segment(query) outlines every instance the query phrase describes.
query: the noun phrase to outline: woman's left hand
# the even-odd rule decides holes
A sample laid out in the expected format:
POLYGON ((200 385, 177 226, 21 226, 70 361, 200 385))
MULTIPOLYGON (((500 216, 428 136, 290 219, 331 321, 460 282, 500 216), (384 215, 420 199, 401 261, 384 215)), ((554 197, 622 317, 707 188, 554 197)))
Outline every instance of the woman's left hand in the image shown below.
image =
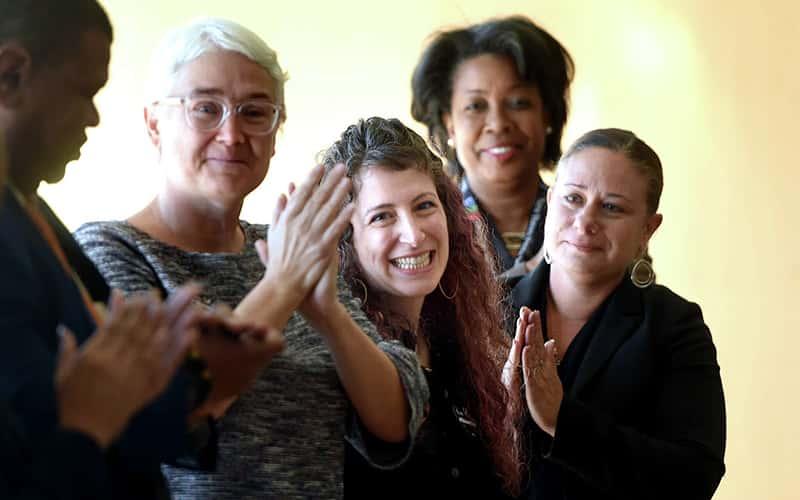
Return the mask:
POLYGON ((527 404, 532 418, 543 431, 554 438, 559 410, 563 399, 563 387, 559 378, 556 365, 555 343, 552 339, 544 343, 541 328, 541 320, 538 311, 529 312, 530 316, 525 333, 525 346, 522 353, 523 371, 527 404))

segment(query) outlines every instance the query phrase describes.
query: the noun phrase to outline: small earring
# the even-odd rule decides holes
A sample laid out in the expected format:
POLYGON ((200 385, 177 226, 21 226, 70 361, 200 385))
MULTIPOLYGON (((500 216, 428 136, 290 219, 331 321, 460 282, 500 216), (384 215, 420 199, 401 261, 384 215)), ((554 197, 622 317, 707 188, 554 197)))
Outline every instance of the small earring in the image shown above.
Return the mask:
POLYGON ((630 278, 634 285, 639 288, 647 288, 655 282, 655 272, 650 262, 641 256, 634 263, 631 269, 630 278))
POLYGON ((447 146, 451 148, 454 148, 454 142, 452 138, 448 138, 446 142, 447 146))
POLYGON ((552 263, 552 257, 551 257, 547 248, 545 248, 543 257, 545 262, 549 265, 552 263))
POLYGON ((548 135, 552 134, 553 130, 553 128, 552 127, 548 125, 545 130, 546 134, 547 135, 548 135))
POLYGON ((356 297, 354 298, 360 302, 362 307, 367 303, 368 294, 368 291, 366 286, 363 281, 358 278, 354 278, 353 282, 356 284, 361 285, 359 286, 363 289, 364 295, 363 301, 360 297, 356 297))
POLYGON ((458 290, 459 282, 457 281, 454 289, 451 295, 446 294, 442 285, 441 280, 438 285, 440 292, 446 299, 451 300, 455 297, 458 290))

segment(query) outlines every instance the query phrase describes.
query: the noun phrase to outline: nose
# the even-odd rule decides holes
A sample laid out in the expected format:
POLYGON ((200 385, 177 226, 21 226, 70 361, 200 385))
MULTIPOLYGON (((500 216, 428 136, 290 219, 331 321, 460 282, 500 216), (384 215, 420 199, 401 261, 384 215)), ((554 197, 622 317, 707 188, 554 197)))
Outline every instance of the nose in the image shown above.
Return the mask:
POLYGON ((400 242, 411 246, 412 247, 417 247, 426 237, 426 235, 414 217, 402 217, 399 222, 400 230, 400 242))
POLYGON ((88 127, 95 127, 99 125, 100 121, 100 116, 95 104, 92 102, 89 106, 86 125, 88 127))
POLYGON ((512 123, 505 107, 499 104, 491 104, 487 112, 485 126, 488 131, 496 133, 502 133, 510 130, 512 123))
POLYGON ((216 140, 225 144, 234 144, 244 142, 244 135, 239 123, 239 119, 236 113, 230 113, 219 127, 216 134, 216 140))
POLYGON ((599 229, 599 224, 596 210, 591 205, 587 205, 575 215, 573 223, 579 234, 595 235, 599 229))

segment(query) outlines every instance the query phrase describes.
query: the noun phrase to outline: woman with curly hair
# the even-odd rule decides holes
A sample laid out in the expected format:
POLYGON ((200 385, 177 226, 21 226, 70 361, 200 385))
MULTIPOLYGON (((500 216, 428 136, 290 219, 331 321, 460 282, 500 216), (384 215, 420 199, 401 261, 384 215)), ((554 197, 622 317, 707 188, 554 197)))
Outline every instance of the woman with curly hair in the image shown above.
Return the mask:
POLYGON ((328 170, 343 163, 353 186, 354 211, 349 229, 340 243, 342 273, 382 336, 416 350, 424 368, 431 393, 430 408, 411 456, 401 468, 386 472, 371 467, 350 448, 345 469, 345 498, 494 498, 517 495, 520 482, 519 454, 513 424, 521 410, 521 403, 511 400, 501 381, 501 369, 509 342, 502 329, 500 293, 482 229, 474 225, 463 208, 461 193, 443 171, 442 162, 426 147, 425 140, 397 120, 373 117, 348 127, 337 142, 325 152, 323 162, 328 170))

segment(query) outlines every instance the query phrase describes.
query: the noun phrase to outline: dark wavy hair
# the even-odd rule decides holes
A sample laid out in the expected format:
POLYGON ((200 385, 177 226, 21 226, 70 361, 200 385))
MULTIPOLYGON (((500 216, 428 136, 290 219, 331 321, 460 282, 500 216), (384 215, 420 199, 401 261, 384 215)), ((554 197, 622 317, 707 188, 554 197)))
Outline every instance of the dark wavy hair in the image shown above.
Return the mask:
MULTIPOLYGON (((427 146, 423 138, 397 120, 373 117, 349 126, 335 143, 324 153, 322 161, 328 171, 338 163, 344 164, 353 184, 353 199, 358 196, 361 175, 369 168, 377 167, 395 170, 417 169, 432 179, 447 218, 449 257, 440 285, 454 298, 447 298, 439 287, 426 297, 422 309, 419 330, 427 338, 434 356, 444 353, 450 361, 444 363, 442 374, 458 394, 450 394, 477 421, 479 433, 489 452, 497 474, 509 492, 515 495, 519 492, 521 477, 520 449, 514 429, 523 409, 519 396, 510 396, 501 381, 501 371, 510 343, 502 328, 502 295, 493 273, 492 253, 488 251, 485 231, 468 219, 459 189, 445 173, 441 161, 427 146)), ((340 242, 341 272, 356 296, 363 295, 362 286, 366 292, 363 308, 385 338, 399 340, 412 349, 416 349, 416 338, 409 332, 418 329, 390 312, 386 302, 392 299, 369 287, 353 247, 352 231, 348 230, 340 242)))
POLYGON ((574 75, 574 63, 566 49, 550 34, 527 18, 520 15, 488 21, 463 28, 435 33, 429 44, 422 54, 412 76, 412 98, 411 113, 414 119, 427 125, 430 141, 440 154, 448 159, 448 169, 457 177, 463 176, 463 168, 459 163, 453 150, 447 144, 448 135, 442 116, 451 111, 453 76, 457 68, 463 61, 485 54, 493 54, 509 58, 513 63, 521 80, 535 85, 540 93, 553 132, 547 135, 543 157, 541 163, 546 168, 552 168, 559 159, 561 152, 561 140, 568 113, 568 89, 574 75))

